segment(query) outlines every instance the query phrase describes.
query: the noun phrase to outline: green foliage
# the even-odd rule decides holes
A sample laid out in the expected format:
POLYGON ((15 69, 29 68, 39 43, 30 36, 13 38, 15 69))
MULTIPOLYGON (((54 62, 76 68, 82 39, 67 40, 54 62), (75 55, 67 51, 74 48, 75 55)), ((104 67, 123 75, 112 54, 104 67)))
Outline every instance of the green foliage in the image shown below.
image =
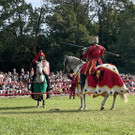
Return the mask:
POLYGON ((133 58, 134 60, 133 54, 131 57, 129 56, 132 52, 134 47, 131 49, 131 47, 126 47, 129 45, 125 43, 128 42, 129 42, 130 38, 132 38, 132 36, 131 35, 135 33, 133 32, 132 34, 133 29, 131 28, 130 29, 132 29, 130 34, 129 35, 129 31, 130 33, 129 27, 134 27, 135 26, 132 22, 132 20, 134 9, 133 10, 134 5, 127 0, 121 1, 123 0, 118 0, 120 1, 113 1, 113 3, 111 3, 103 1, 99 4, 101 8, 99 10, 99 15, 98 13, 99 19, 99 31, 100 43, 105 47, 107 51, 115 52, 120 54, 120 58, 110 57, 111 56, 106 56, 106 62, 111 63, 117 66, 118 67, 120 72, 129 73, 127 72, 134 73, 135 73, 133 69, 131 71, 131 67, 134 65, 133 58), (127 52, 127 48, 130 48, 128 50, 127 52), (122 44, 126 44, 125 46, 122 44), (132 66, 128 66, 131 65, 133 65, 132 66), (127 63, 128 60, 128 65, 127 63))
POLYGON ((87 15, 82 12, 84 9, 83 5, 82 4, 78 2, 77 6, 69 2, 69 3, 62 5, 57 6, 54 10, 54 14, 52 15, 48 15, 47 18, 47 24, 50 28, 49 40, 53 42, 50 43, 55 45, 52 46, 54 46, 51 51, 52 56, 54 56, 56 60, 51 60, 50 62, 53 61, 51 64, 52 66, 52 70, 53 68, 55 72, 57 70, 55 69, 59 69, 59 71, 62 67, 63 58, 65 54, 70 55, 80 56, 80 50, 77 48, 72 47, 67 45, 62 45, 61 42, 67 42, 77 44, 79 44, 83 46, 87 46, 89 44, 90 40, 90 34, 89 29, 93 27, 92 26, 90 22, 89 24, 89 19, 87 15), (57 48, 57 52, 55 51, 57 48), (55 64, 54 61, 57 61, 56 62, 55 64), (57 68, 55 67, 59 67, 57 68))
POLYGON ((115 64, 119 68, 120 72, 130 72, 135 73, 135 69, 131 68, 135 66, 134 57, 134 38, 133 38, 135 26, 134 21, 135 21, 134 16, 134 4, 128 0, 112 0, 114 1, 106 0, 99 1, 97 0, 92 1, 76 0, 52 0, 44 1, 42 8, 33 8, 31 4, 27 4, 24 0, 10 1, 12 0, 1 0, 0 3, 1 10, 0 15, 0 66, 1 64, 0 70, 5 71, 12 70, 14 67, 18 70, 23 67, 28 71, 32 58, 32 54, 34 45, 37 45, 36 51, 43 50, 46 55, 47 59, 50 63, 51 67, 51 71, 63 70, 63 61, 64 55, 72 55, 80 57, 81 49, 62 44, 62 42, 66 42, 80 45, 86 47, 90 46, 91 36, 95 35, 99 35, 100 40, 100 44, 104 46, 108 52, 109 51, 119 53, 120 53, 121 57, 117 58, 106 55, 104 59, 103 58, 104 62, 115 64), (41 19, 39 23, 40 11, 41 13, 41 19), (35 34, 39 35, 37 39, 35 34))
POLYGON ((32 6, 25 3, 24 0, 15 1, 11 1, 5 0, 7 1, 1 1, 2 11, 3 11, 1 14, 1 20, 2 22, 0 26, 1 27, 0 36, 1 51, 0 56, 1 69, 4 71, 6 71, 10 70, 15 67, 18 69, 22 67, 26 67, 24 66, 27 65, 28 59, 30 56, 30 46, 31 40, 30 36, 28 37, 27 35, 29 31, 27 29, 27 24, 30 11, 32 8, 32 6))
POLYGON ((28 70, 29 70, 30 63, 32 56, 33 47, 34 37, 37 30, 38 21, 39 13, 39 9, 35 9, 35 11, 30 4, 25 3, 25 1, 23 0, 13 1, 5 0, 7 1, 2 1, 0 2, 1 6, 3 12, 1 14, 1 18, 0 29, 1 27, 0 36, 0 48, 1 46, 0 53, 0 62, 1 66, 0 70, 5 71, 12 70, 15 66, 19 72, 22 67, 28 70))
POLYGON ((121 55, 121 67, 124 73, 125 72, 129 72, 133 74, 135 73, 134 65, 135 65, 135 37, 134 39, 135 31, 135 23, 134 25, 135 19, 135 6, 127 6, 129 7, 125 10, 126 11, 122 13, 120 20, 122 23, 118 37, 118 49, 121 55))

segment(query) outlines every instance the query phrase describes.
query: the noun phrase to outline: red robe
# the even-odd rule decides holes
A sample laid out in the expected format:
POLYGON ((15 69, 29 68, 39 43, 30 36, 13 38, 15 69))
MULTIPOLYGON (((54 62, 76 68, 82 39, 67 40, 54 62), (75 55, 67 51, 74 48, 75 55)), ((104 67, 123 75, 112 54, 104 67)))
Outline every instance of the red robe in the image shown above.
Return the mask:
POLYGON ((71 81, 70 94, 69 96, 71 99, 72 95, 74 99, 75 97, 75 92, 76 82, 74 77, 69 76, 69 78, 72 82, 71 81))
POLYGON ((80 73, 87 75, 88 75, 94 72, 95 70, 95 68, 98 60, 99 64, 102 64, 102 60, 101 60, 100 56, 104 55, 106 50, 103 46, 95 44, 93 45, 88 49, 86 53, 83 54, 82 58, 86 58, 86 62, 82 67, 80 73))

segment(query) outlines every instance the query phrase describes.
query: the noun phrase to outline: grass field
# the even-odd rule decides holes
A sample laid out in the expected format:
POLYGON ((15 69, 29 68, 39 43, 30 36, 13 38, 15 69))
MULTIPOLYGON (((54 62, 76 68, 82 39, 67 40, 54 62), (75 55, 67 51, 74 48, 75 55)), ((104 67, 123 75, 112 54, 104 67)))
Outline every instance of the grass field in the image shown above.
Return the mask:
POLYGON ((71 99, 69 101, 68 96, 57 97, 53 97, 50 99, 46 100, 46 108, 45 109, 41 107, 38 110, 36 107, 36 101, 35 101, 28 97, 24 98, 0 98, 0 135, 135 135, 135 96, 133 95, 128 96, 129 103, 125 103, 121 100, 119 96, 117 97, 115 110, 111 111, 110 109, 112 102, 112 97, 110 97, 106 103, 105 110, 100 112, 100 105, 103 99, 104 98, 100 97, 94 99, 88 96, 87 97, 87 111, 78 111, 80 104, 80 100, 77 96, 75 100, 71 99), (54 109, 59 108, 59 111, 54 109))

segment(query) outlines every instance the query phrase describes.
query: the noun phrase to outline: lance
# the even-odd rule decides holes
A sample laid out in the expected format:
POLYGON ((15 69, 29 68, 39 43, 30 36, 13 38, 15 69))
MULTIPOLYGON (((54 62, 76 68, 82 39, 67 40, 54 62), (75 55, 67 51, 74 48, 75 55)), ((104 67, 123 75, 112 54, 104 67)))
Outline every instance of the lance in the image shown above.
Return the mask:
MULTIPOLYGON (((37 42, 39 34, 40 25, 41 23, 41 19, 43 11, 43 9, 41 6, 40 12, 39 19, 38 17, 38 22, 35 34, 34 42, 33 43, 33 47, 32 58, 30 62, 30 63, 29 74, 31 71, 32 67, 32 61, 36 55, 37 42)), ((30 74, 29 75, 29 79, 30 78, 30 74)))
MULTIPOLYGON (((62 42, 62 44, 66 44, 72 46, 74 46, 80 48, 84 48, 88 49, 90 47, 87 47, 83 46, 70 43, 64 42, 62 42)), ((105 53, 113 56, 119 57, 119 54, 114 53, 107 51, 105 51, 105 53)))

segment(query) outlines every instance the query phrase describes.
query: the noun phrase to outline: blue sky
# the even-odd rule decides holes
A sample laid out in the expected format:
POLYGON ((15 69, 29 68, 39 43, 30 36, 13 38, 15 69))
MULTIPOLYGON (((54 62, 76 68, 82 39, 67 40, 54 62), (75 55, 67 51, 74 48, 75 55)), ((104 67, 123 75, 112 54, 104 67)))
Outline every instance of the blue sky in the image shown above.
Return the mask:
POLYGON ((31 3, 33 7, 40 7, 42 4, 42 0, 25 0, 27 3, 31 3))

